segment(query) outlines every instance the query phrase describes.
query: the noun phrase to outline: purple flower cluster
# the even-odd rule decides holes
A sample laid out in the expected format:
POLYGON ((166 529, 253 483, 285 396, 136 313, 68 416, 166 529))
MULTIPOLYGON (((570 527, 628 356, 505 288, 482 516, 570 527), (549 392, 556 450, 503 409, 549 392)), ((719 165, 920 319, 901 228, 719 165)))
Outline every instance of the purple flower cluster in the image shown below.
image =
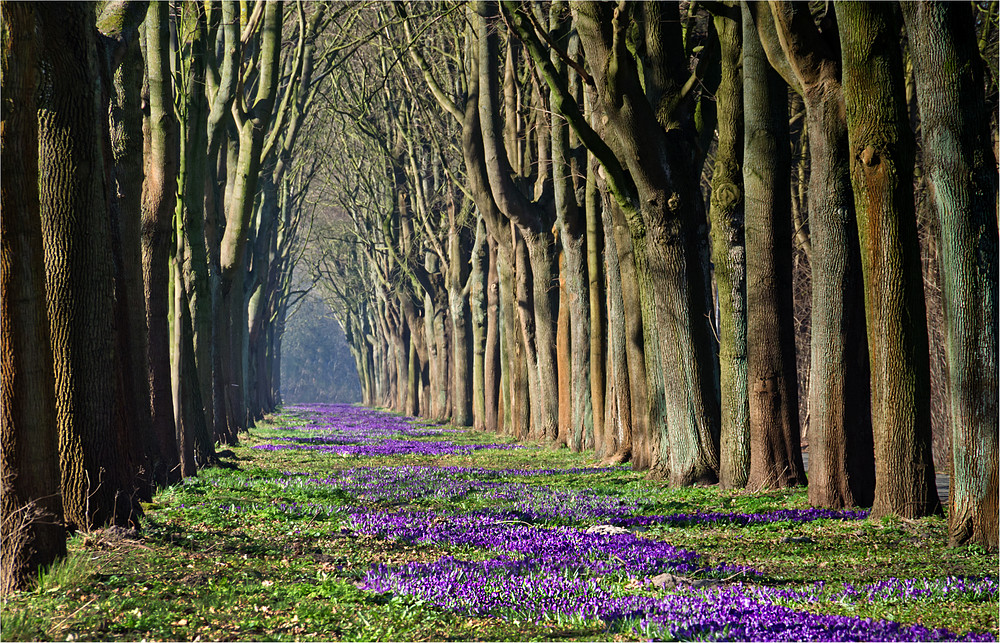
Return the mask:
POLYGON ((515 484, 508 483, 502 486, 483 493, 483 498, 504 503, 512 510, 531 517, 532 520, 567 520, 577 522, 596 520, 601 522, 622 521, 641 510, 638 502, 627 500, 617 496, 601 495, 589 490, 566 490, 537 485, 515 484))
MULTIPOLYGON (((845 584, 842 590, 822 585, 792 589, 729 582, 760 576, 749 567, 707 564, 698 553, 626 531, 654 525, 687 526, 706 524, 749 525, 766 523, 864 519, 868 512, 815 509, 770 511, 756 514, 711 512, 662 515, 637 515, 648 507, 641 499, 604 495, 588 490, 560 489, 516 480, 523 477, 599 473, 619 467, 558 470, 405 466, 353 468, 319 476, 288 473, 282 480, 246 480, 247 485, 260 483, 291 491, 303 491, 320 502, 272 502, 267 508, 294 515, 338 515, 340 531, 424 544, 480 551, 470 561, 447 556, 435 562, 372 567, 362 581, 366 589, 414 596, 440 607, 472 614, 542 621, 600 623, 631 636, 685 640, 879 640, 995 640, 995 634, 968 634, 963 639, 948 631, 881 620, 815 614, 797 609, 803 604, 835 601, 904 600, 949 596, 995 601, 997 579, 891 580, 855 588, 845 584), (417 510, 391 511, 321 502, 326 494, 360 504, 406 504, 429 500, 460 501, 477 498, 490 507, 463 513, 417 510), (665 573, 681 576, 679 588, 652 597, 654 576, 665 573), (620 583, 627 579, 646 593, 628 593, 620 583), (603 524, 601 528, 574 528, 566 524, 603 524)), ((415 426, 414 419, 343 405, 309 405, 290 410, 307 423, 296 428, 304 433, 256 449, 305 449, 340 455, 434 455, 522 447, 502 444, 474 444, 421 440, 443 434, 448 429, 415 426)))
POLYGON ((894 602, 947 599, 959 599, 972 602, 996 600, 1000 588, 997 577, 970 578, 949 576, 941 579, 926 579, 922 578, 908 579, 891 578, 857 587, 848 583, 841 585, 828 585, 821 581, 803 589, 771 589, 767 597, 771 600, 808 603, 822 600, 840 603, 879 602, 894 602))
POLYGON ((344 457, 357 456, 369 457, 407 455, 444 455, 458 453, 468 453, 484 449, 522 449, 527 447, 514 444, 459 444, 449 441, 419 441, 418 439, 462 431, 458 429, 430 428, 415 428, 413 418, 397 416, 350 405, 309 405, 289 408, 291 412, 308 422, 291 428, 309 434, 298 436, 284 436, 273 438, 273 443, 254 446, 254 449, 272 451, 291 449, 296 450, 312 450, 344 457), (401 437, 419 438, 415 440, 400 439, 401 437))
POLYGON ((447 441, 424 442, 411 440, 396 440, 386 439, 373 444, 269 444, 257 445, 251 448, 262 450, 274 451, 290 449, 297 450, 312 450, 342 456, 361 456, 365 457, 382 456, 421 455, 435 456, 459 453, 468 453, 484 449, 512 450, 527 448, 514 444, 484 444, 462 445, 447 441))
POLYGON ((970 634, 960 637, 946 629, 930 629, 920 625, 904 625, 890 621, 855 617, 813 614, 766 601, 759 587, 748 588, 740 583, 709 590, 692 589, 657 597, 618 594, 602 585, 598 578, 540 572, 531 563, 502 557, 475 563, 446 557, 436 563, 403 565, 392 569, 380 565, 370 570, 363 583, 367 590, 412 595, 443 608, 474 614, 548 621, 575 620, 585 622, 601 621, 612 629, 643 637, 679 640, 774 641, 933 641, 944 640, 995 641, 994 634, 970 634))
POLYGON ((603 534, 565 527, 548 527, 522 522, 517 514, 483 511, 457 515, 428 511, 406 511, 393 513, 374 511, 351 513, 345 525, 361 533, 385 539, 398 539, 410 542, 472 547, 511 556, 521 556, 519 563, 552 574, 561 574, 568 570, 589 575, 614 575, 618 577, 644 578, 665 572, 684 574, 696 573, 757 575, 755 571, 747 567, 725 566, 706 568, 698 564, 700 557, 697 553, 656 540, 642 538, 630 533, 603 534))

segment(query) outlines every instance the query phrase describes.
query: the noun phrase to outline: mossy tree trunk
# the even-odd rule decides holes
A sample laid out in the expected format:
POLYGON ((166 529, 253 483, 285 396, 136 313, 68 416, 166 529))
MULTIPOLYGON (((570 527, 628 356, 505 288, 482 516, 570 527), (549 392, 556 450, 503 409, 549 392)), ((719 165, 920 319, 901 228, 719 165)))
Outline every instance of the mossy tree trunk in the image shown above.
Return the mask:
MULTIPOLYGON (((708 269, 708 230, 693 152, 696 148, 690 114, 689 69, 682 47, 680 21, 676 5, 654 3, 613 6, 586 2, 574 6, 577 28, 608 120, 609 140, 616 160, 610 159, 605 146, 600 155, 605 167, 627 168, 630 181, 620 182, 620 168, 607 172, 616 181, 611 187, 629 219, 642 310, 646 379, 649 389, 650 449, 653 473, 679 485, 716 481, 718 466, 719 407, 717 348, 711 324, 711 291, 708 269), (642 29, 642 71, 626 44, 631 26, 642 29)), ((596 152, 602 148, 576 122, 574 126, 588 147, 596 152)))
POLYGON ((743 108, 743 29, 741 12, 737 3, 727 3, 713 19, 720 46, 720 82, 716 92, 718 140, 713 168, 709 216, 712 228, 712 247, 718 306, 720 385, 720 483, 723 488, 741 488, 746 485, 750 463, 750 449, 747 380, 747 323, 746 250, 744 236, 743 142, 744 135, 743 108))
POLYGON ((145 164, 144 169, 142 224, 142 254, 146 320, 148 336, 148 360, 151 413, 151 435, 147 443, 147 457, 151 462, 153 478, 161 485, 171 484, 180 477, 179 456, 171 394, 170 367, 170 337, 168 321, 171 241, 179 159, 179 144, 177 123, 173 108, 173 92, 170 72, 168 3, 158 2, 149 7, 145 27, 149 112, 144 125, 145 164))
POLYGON ((876 482, 872 516, 877 517, 893 514, 909 519, 940 512, 931 451, 929 371, 926 321, 912 184, 914 145, 904 102, 903 67, 897 41, 899 30, 894 8, 891 4, 840 2, 835 4, 839 24, 851 175, 858 221, 865 286, 867 332, 872 383, 871 402, 874 437, 876 482))
POLYGON ((111 225, 105 189, 102 119, 95 93, 100 87, 93 6, 42 4, 37 9, 42 37, 42 78, 39 108, 39 189, 46 268, 46 296, 55 374, 64 517, 68 526, 89 529, 110 522, 121 525, 136 524, 141 511, 135 496, 134 466, 119 389, 114 303, 114 269, 111 242, 111 225))
POLYGON ((951 460, 948 520, 950 544, 958 546, 973 543, 995 550, 998 545, 998 392, 997 196, 998 186, 995 159, 990 148, 990 118, 983 95, 982 65, 977 48, 971 5, 963 3, 921 2, 901 5, 914 62, 923 141, 923 163, 931 190, 931 198, 940 227, 943 287, 947 365, 947 390, 951 440, 951 460))
POLYGON ((780 48, 769 49, 769 56, 783 55, 783 64, 775 65, 790 70, 786 79, 804 95, 810 155, 809 210, 812 280, 811 354, 809 400, 809 499, 814 506, 832 507, 871 506, 874 496, 875 476, 867 338, 864 326, 863 274, 850 175, 847 132, 836 21, 826 19, 822 33, 804 4, 777 1, 763 20, 773 20, 780 48))

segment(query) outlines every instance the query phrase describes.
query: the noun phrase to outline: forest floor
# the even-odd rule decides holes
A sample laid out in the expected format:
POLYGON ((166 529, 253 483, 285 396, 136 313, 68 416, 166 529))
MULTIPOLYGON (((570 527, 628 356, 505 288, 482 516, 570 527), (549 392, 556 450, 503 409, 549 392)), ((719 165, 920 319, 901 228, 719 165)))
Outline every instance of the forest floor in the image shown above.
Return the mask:
POLYGON ((159 492, 145 508, 142 533, 110 528, 72 536, 67 559, 40 577, 38 587, 3 601, 1 640, 635 640, 998 640, 998 556, 975 547, 947 548, 944 518, 868 520, 863 513, 810 510, 804 489, 750 493, 707 487, 672 489, 626 467, 597 467, 590 455, 514 443, 502 437, 418 422, 353 406, 292 407, 252 429, 225 457, 226 464, 159 492))

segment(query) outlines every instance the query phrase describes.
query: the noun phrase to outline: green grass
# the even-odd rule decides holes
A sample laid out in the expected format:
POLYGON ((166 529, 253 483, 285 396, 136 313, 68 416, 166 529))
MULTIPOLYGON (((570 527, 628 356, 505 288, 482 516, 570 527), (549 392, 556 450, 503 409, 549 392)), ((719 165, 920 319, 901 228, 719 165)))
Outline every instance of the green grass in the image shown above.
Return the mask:
MULTIPOLYGON (((42 574, 36 588, 7 598, 0 613, 1 640, 346 640, 617 640, 629 637, 607 631, 600 623, 533 623, 467 616, 448 612, 411 598, 360 591, 354 584, 372 564, 435 560, 449 552, 472 558, 486 553, 341 534, 337 512, 292 516, 274 506, 280 502, 317 503, 334 507, 359 503, 346 492, 278 485, 284 471, 322 475, 341 468, 400 464, 543 468, 592 466, 591 456, 544 448, 507 451, 485 450, 463 455, 394 458, 334 457, 307 451, 262 451, 249 448, 290 431, 284 427, 304 420, 286 413, 261 423, 232 450, 235 467, 202 470, 197 478, 161 491, 145 507, 144 531, 138 540, 108 529, 71 537, 68 558, 42 574), (244 507, 242 512, 224 511, 222 504, 244 507)), ((999 557, 976 548, 947 548, 945 520, 935 517, 915 520, 785 522, 741 527, 717 525, 651 527, 643 534, 698 551, 711 563, 745 564, 764 572, 767 583, 792 586, 817 582, 861 584, 887 578, 996 575, 999 557), (808 536, 813 543, 785 543, 787 536, 808 536)), ((640 501, 644 514, 699 511, 752 512, 808 507, 805 490, 756 493, 721 491, 714 487, 673 489, 626 469, 596 474, 528 477, 520 481, 563 489, 585 489, 640 501)), ((931 599, 901 604, 823 602, 795 607, 822 612, 886 618, 956 631, 997 631, 997 601, 931 599)), ((469 433, 441 437, 465 444, 504 441, 497 436, 469 433)), ((487 506, 490 502, 474 494, 460 500, 463 511, 487 506)), ((422 500, 421 508, 447 508, 447 500, 422 500)))

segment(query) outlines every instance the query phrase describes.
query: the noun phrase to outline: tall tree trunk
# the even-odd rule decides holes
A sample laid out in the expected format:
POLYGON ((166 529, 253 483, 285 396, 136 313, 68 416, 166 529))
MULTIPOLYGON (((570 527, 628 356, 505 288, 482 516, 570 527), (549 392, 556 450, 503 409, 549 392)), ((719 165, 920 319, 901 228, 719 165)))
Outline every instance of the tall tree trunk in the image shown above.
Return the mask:
POLYGON ((745 221, 747 312, 747 370, 749 407, 750 467, 746 485, 753 490, 788 487, 806 483, 801 453, 791 280, 791 207, 788 181, 791 169, 788 130, 787 85, 768 62, 756 31, 749 7, 744 4, 744 96, 745 136, 743 178, 746 192, 745 221))
POLYGON ((622 12, 601 3, 576 4, 577 27, 608 119, 608 133, 615 155, 630 174, 632 185, 617 195, 620 205, 627 208, 642 306, 645 360, 649 393, 649 422, 657 434, 651 453, 653 474, 679 485, 717 481, 718 460, 719 405, 717 352, 711 322, 711 290, 708 271, 708 229, 692 150, 696 148, 691 127, 669 127, 669 97, 683 85, 690 73, 680 51, 680 24, 676 6, 651 2, 641 6, 625 4, 622 12), (626 46, 625 32, 634 19, 645 25, 652 60, 645 86, 626 46), (648 158, 657 158, 663 161, 649 164, 648 158))
MULTIPOLYGON (((643 364, 629 364, 630 355, 627 347, 629 332, 626 318, 634 319, 640 314, 633 310, 631 315, 626 315, 623 294, 623 280, 618 240, 623 238, 628 241, 627 232, 617 234, 611 204, 604 204, 603 211, 607 314, 607 356, 608 360, 604 427, 606 444, 604 462, 616 464, 630 460, 633 454, 633 412, 631 373, 638 372, 644 381, 645 371, 643 364)), ((641 421, 646 417, 645 407, 637 418, 641 421)), ((631 261, 630 241, 625 260, 631 261)), ((632 338, 639 340, 641 349, 641 332, 632 338)), ((646 404, 643 398, 641 405, 646 404)))
MULTIPOLYGON (((488 310, 487 292, 489 285, 487 278, 488 266, 484 271, 484 262, 492 266, 485 224, 481 215, 476 223, 476 239, 471 258, 471 268, 468 284, 469 293, 468 298, 471 315, 472 342, 471 387, 473 428, 478 431, 487 431, 487 363, 486 356, 489 351, 487 344, 490 332, 488 310)), ((493 397, 493 405, 495 410, 495 392, 491 392, 493 397)), ((456 381, 459 376, 459 369, 456 365, 456 381)), ((496 337, 495 328, 492 336, 496 337)), ((490 377, 491 386, 494 380, 490 377)))
POLYGON ((800 88, 805 103, 810 156, 809 219, 812 276, 811 357, 809 388, 809 499, 814 506, 832 507, 871 506, 874 497, 875 475, 868 352, 864 323, 864 293, 860 251, 850 176, 846 122, 837 31, 829 27, 820 34, 806 6, 791 2, 772 3, 771 12, 782 49, 768 48, 770 57, 782 51, 792 75, 788 79, 800 88))
POLYGON ((209 115, 209 105, 205 91, 208 48, 215 45, 207 42, 209 37, 206 11, 204 4, 188 4, 183 10, 195 12, 193 35, 186 49, 187 88, 184 101, 181 144, 181 163, 179 175, 179 191, 183 198, 177 209, 182 222, 180 241, 184 246, 184 261, 182 265, 183 286, 191 320, 195 371, 189 375, 196 378, 202 404, 197 407, 189 403, 185 409, 191 413, 200 413, 204 419, 191 418, 189 422, 196 430, 196 457, 202 465, 214 459, 214 426, 212 334, 213 319, 204 226, 206 216, 205 197, 208 157, 206 153, 208 146, 207 120, 209 115))
POLYGON ((148 358, 151 413, 151 435, 146 444, 154 480, 161 485, 171 484, 180 477, 179 456, 175 433, 170 376, 170 337, 168 324, 171 239, 175 199, 179 149, 177 125, 173 110, 173 92, 170 84, 168 3, 156 2, 149 7, 145 30, 147 75, 149 90, 149 114, 144 127, 145 166, 143 190, 142 233, 142 254, 146 320, 148 332, 148 358))
POLYGON ((55 372, 64 516, 69 526, 87 529, 112 521, 120 525, 137 524, 140 509, 134 495, 136 489, 130 447, 123 429, 125 419, 119 396, 114 325, 114 271, 111 243, 111 224, 106 200, 101 122, 95 91, 100 87, 92 5, 48 5, 38 6, 42 35, 42 99, 39 105, 39 191, 45 253, 47 302, 55 372))
POLYGON ((586 249, 589 284, 589 309, 590 331, 589 337, 591 398, 595 456, 602 458, 612 454, 607 445, 609 438, 605 424, 606 374, 607 344, 605 335, 608 327, 605 302, 606 294, 605 281, 606 277, 602 259, 604 247, 603 240, 604 233, 601 219, 603 206, 596 174, 596 160, 591 157, 588 161, 585 200, 587 226, 586 235, 586 249))
POLYGON ((0 483, 0 596, 25 589, 40 569, 66 554, 59 467, 53 362, 45 302, 45 272, 38 192, 38 124, 36 108, 39 60, 34 6, 28 3, 3 3, 3 44, 0 63, 6 101, 0 128, 0 163, 5 168, 0 197, 0 342, 0 463, 4 475, 0 483))
POLYGON ((928 178, 934 210, 940 225, 942 262, 949 269, 942 272, 947 350, 947 389, 951 439, 951 462, 948 518, 950 543, 955 546, 973 543, 995 550, 998 546, 998 385, 997 201, 998 185, 995 161, 990 150, 989 116, 983 94, 982 65, 977 47, 971 5, 961 3, 921 2, 901 4, 913 58, 923 141, 923 165, 928 178))
POLYGON ((724 14, 713 17, 720 44, 720 83, 716 92, 718 140, 712 175, 710 210, 714 272, 717 288, 720 377, 720 486, 731 489, 746 487, 750 465, 749 411, 747 375, 747 327, 746 250, 744 234, 743 142, 744 138, 743 105, 743 37, 742 16, 738 5, 727 2, 724 14))
POLYGON ((102 99, 105 103, 109 135, 105 142, 105 160, 109 179, 106 186, 112 219, 112 242, 115 270, 115 320, 119 363, 118 378, 128 440, 130 444, 140 496, 146 500, 151 499, 152 481, 145 443, 149 439, 145 433, 150 423, 150 397, 147 356, 147 331, 145 319, 141 251, 141 235, 143 167, 143 119, 140 96, 143 78, 143 63, 138 42, 139 26, 145 17, 146 7, 144 3, 109 3, 97 23, 103 46, 99 48, 102 71, 102 99))
POLYGON ((530 397, 532 429, 537 438, 554 441, 558 432, 558 381, 556 367, 556 320, 558 303, 552 277, 554 266, 553 243, 550 235, 552 216, 545 208, 530 200, 514 183, 510 152, 503 140, 503 124, 500 119, 498 36, 494 27, 497 23, 497 8, 494 2, 478 3, 478 99, 486 171, 497 208, 513 222, 521 238, 515 247, 517 297, 523 337, 524 356, 529 369, 528 378, 535 395, 530 397), (526 257, 520 257, 522 243, 526 257))
POLYGON ((914 144, 904 104, 903 70, 897 39, 899 31, 892 4, 837 2, 836 9, 840 28, 851 175, 861 244, 866 300, 866 315, 872 379, 872 421, 874 432, 876 481, 873 517, 895 514, 911 519, 940 511, 930 447, 931 441, 927 332, 912 185, 914 144))
POLYGON ((486 284, 486 334, 484 354, 484 428, 491 433, 498 433, 503 426, 498 421, 502 403, 500 349, 501 344, 498 263, 498 254, 495 241, 490 236, 488 250, 488 264, 486 284))
MULTIPOLYGON (((581 210, 577 202, 574 175, 574 161, 570 144, 570 130, 565 118, 554 113, 551 119, 551 150, 555 206, 564 262, 561 268, 560 291, 563 295, 559 308, 559 320, 565 320, 566 346, 560 345, 567 354, 565 360, 560 360, 560 378, 565 370, 566 384, 560 383, 560 432, 563 431, 563 405, 567 406, 568 436, 569 446, 576 451, 593 444, 593 429, 590 379, 589 312, 589 299, 586 248, 586 212, 581 210), (564 403, 562 399, 564 390, 569 399, 564 403)), ((556 37, 564 41, 569 37, 569 20, 560 26, 560 17, 565 5, 556 1, 550 8, 550 24, 556 37)), ((568 79, 569 75, 561 58, 553 51, 550 58, 558 74, 568 79)))
POLYGON ((235 441, 237 432, 245 428, 247 419, 243 377, 243 346, 247 329, 246 311, 244 300, 246 239, 251 217, 261 165, 264 137, 270 125, 277 89, 280 60, 280 41, 282 21, 282 2, 267 0, 261 37, 259 78, 256 93, 248 110, 237 124, 239 132, 239 151, 231 183, 231 196, 227 199, 226 228, 220 246, 221 276, 221 308, 229 317, 227 332, 229 346, 223 356, 229 361, 224 367, 228 373, 229 404, 227 422, 229 428, 226 434, 230 442, 235 441))
MULTIPOLYGON (((449 316, 453 349, 450 389, 452 410, 452 423, 459 426, 470 426, 474 424, 473 393, 476 389, 472 380, 482 376, 482 370, 475 374, 470 369, 471 348, 479 345, 470 341, 470 329, 473 287, 482 295, 482 251, 485 245, 485 227, 480 230, 477 224, 476 243, 469 259, 474 272, 478 266, 479 274, 469 274, 468 288, 462 288, 462 263, 460 236, 454 220, 454 210, 452 206, 448 237, 449 263, 449 316)), ((482 384, 480 380, 478 394, 482 395, 482 384)), ((475 336, 475 329, 471 334, 475 336)))

